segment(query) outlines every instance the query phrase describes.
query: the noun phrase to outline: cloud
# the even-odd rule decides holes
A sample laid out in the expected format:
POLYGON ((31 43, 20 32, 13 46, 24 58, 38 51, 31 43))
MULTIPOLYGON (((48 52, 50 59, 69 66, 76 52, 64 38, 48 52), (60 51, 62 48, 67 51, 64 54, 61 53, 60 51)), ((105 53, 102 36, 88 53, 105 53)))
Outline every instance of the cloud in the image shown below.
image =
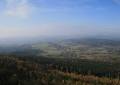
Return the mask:
POLYGON ((29 0, 6 0, 6 5, 5 14, 9 16, 23 17, 28 17, 31 12, 32 12, 33 8, 32 5, 31 7, 28 1, 29 0))
POLYGON ((92 8, 91 4, 89 3, 94 3, 98 1, 99 0, 74 0, 76 1, 72 0, 58 0, 60 1, 54 0, 32 0, 34 1, 30 0, 5 0, 6 4, 6 8, 5 9, 4 14, 8 16, 19 17, 25 18, 29 16, 33 13, 34 10, 39 10, 39 12, 61 12, 59 13, 68 12, 74 12, 78 11, 77 12, 81 10, 84 10, 92 8))
POLYGON ((39 12, 57 12, 61 13, 72 12, 81 12, 83 10, 96 9, 100 10, 99 9, 101 10, 101 7, 100 7, 96 4, 100 1, 98 0, 35 0, 31 1, 35 4, 33 4, 34 6, 39 8, 39 12))

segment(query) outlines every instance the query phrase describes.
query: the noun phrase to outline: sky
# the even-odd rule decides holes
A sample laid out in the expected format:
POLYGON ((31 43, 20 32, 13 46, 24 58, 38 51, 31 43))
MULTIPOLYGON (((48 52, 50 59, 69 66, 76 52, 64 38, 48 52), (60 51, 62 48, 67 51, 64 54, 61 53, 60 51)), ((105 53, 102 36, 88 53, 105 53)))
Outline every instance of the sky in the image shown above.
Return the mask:
POLYGON ((120 0, 0 0, 0 39, 13 38, 19 38, 30 37, 28 38, 35 37, 55 37, 59 36, 64 37, 64 36, 68 37, 79 37, 98 36, 120 36, 120 0))

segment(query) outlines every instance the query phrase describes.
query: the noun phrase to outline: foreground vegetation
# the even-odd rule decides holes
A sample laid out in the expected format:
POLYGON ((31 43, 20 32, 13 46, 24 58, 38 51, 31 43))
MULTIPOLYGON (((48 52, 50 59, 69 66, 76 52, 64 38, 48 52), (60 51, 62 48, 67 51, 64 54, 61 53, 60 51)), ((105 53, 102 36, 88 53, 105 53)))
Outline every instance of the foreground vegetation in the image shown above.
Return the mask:
MULTIPOLYGON (((51 62, 50 59, 45 58, 40 58, 20 57, 10 57, 12 56, 5 57, 1 56, 0 59, 0 85, 120 85, 120 80, 118 78, 114 78, 110 77, 109 78, 105 77, 100 77, 94 76, 89 73, 90 74, 81 74, 70 71, 72 72, 70 72, 67 70, 61 70, 57 68, 52 64, 49 62, 51 62), (43 59, 43 63, 42 61, 43 59), (39 64, 38 62, 39 60, 39 64)), ((52 62, 55 62, 55 60, 52 60, 52 62)), ((61 66, 62 68, 62 65, 61 66)))

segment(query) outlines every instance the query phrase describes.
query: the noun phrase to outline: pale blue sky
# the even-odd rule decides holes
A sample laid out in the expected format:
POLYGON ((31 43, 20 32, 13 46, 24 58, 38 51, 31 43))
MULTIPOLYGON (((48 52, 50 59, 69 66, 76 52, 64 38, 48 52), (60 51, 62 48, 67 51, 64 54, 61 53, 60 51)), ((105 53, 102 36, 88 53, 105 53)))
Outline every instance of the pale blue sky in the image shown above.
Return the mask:
POLYGON ((48 36, 77 36, 82 37, 100 35, 110 36, 111 35, 116 35, 116 36, 120 35, 120 0, 0 0, 0 38, 4 38, 23 37, 29 37, 48 36))

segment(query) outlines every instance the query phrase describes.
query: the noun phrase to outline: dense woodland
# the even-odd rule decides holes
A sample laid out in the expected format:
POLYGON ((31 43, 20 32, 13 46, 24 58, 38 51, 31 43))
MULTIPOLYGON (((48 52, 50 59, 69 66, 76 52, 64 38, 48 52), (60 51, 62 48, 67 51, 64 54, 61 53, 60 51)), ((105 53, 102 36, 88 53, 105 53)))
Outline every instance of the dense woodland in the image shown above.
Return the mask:
MULTIPOLYGON (((84 67, 82 71, 78 71, 78 70, 80 67, 76 66, 79 65, 78 61, 71 61, 74 63, 70 63, 71 60, 61 60, 42 58, 35 58, 25 57, 21 57, 3 56, 5 57, 0 57, 0 85, 120 85, 120 83, 119 76, 115 73, 117 72, 113 72, 113 75, 112 72, 113 70, 109 67, 108 69, 103 69, 105 68, 104 65, 107 66, 107 64, 103 63, 99 63, 95 65, 101 65, 101 67, 100 68, 96 68, 95 72, 90 71, 90 69, 93 69, 93 67, 89 67, 90 66, 95 64, 97 62, 88 62, 84 60, 82 60, 80 64, 84 67), (108 70, 109 72, 109 73, 107 72, 108 70), (86 67, 87 65, 88 67, 86 67)), ((117 67, 115 70, 116 71, 117 67)))

